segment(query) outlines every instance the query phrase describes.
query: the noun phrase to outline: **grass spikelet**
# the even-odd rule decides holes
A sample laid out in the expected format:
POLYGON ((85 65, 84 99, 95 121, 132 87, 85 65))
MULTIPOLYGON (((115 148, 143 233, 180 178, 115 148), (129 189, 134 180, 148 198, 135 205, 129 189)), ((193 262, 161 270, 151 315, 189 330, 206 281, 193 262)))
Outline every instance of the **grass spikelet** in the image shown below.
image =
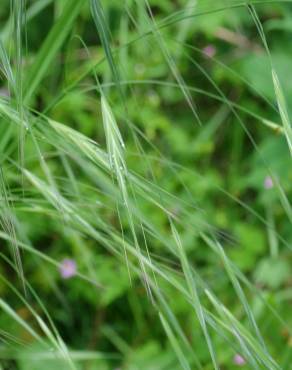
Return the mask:
POLYGON ((212 342, 207 326, 203 308, 201 304, 198 292, 197 285, 195 281, 189 264, 188 259, 185 253, 177 230, 172 221, 170 221, 171 228, 173 237, 177 246, 178 251, 181 264, 183 271, 187 284, 189 292, 191 296, 192 304, 194 308, 199 322, 205 337, 206 342, 213 362, 214 369, 219 369, 219 368, 212 342))
MULTIPOLYGON (((125 146, 120 132, 111 109, 103 95, 101 101, 102 114, 107 146, 107 154, 108 152, 110 166, 119 186, 130 227, 131 232, 135 246, 140 254, 140 245, 136 234, 135 225, 133 214, 129 200, 129 197, 127 187, 127 168, 124 157, 125 146)), ((151 294, 150 291, 147 274, 143 260, 139 260, 142 269, 144 281, 146 285, 148 293, 151 294)), ((126 250, 125 251, 125 257, 128 265, 126 250)))

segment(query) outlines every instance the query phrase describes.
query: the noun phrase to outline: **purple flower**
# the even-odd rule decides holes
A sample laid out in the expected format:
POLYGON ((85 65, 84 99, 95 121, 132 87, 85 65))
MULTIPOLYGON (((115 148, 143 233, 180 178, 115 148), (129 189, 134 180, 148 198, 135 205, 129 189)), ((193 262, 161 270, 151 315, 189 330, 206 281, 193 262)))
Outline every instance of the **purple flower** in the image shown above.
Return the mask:
POLYGON ((273 178, 272 180, 271 176, 266 176, 264 180, 264 188, 266 189, 270 189, 274 187, 273 178))
POLYGON ((210 44, 203 48, 203 52, 206 57, 211 58, 215 56, 216 52, 217 51, 215 46, 210 44))
POLYGON ((10 93, 8 89, 4 87, 0 88, 0 96, 6 97, 10 97, 10 93))
POLYGON ((59 268, 60 274, 63 279, 68 279, 76 275, 77 269, 76 263, 73 259, 65 258, 61 263, 61 264, 59 268))
POLYGON ((246 364, 246 360, 239 354, 236 354, 233 359, 234 364, 238 366, 244 366, 246 364))

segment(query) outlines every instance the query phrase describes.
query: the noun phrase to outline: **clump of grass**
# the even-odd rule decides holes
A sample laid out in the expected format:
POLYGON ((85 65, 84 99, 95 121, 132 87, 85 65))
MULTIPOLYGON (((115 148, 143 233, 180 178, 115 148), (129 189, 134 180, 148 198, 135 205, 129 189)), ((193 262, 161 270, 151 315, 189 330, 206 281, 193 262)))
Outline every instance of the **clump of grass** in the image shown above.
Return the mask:
MULTIPOLYGON (((279 245, 288 246, 287 235, 279 230, 270 213, 268 221, 260 213, 260 206, 255 207, 239 197, 249 185, 244 178, 236 190, 213 177, 217 163, 208 151, 215 155, 216 136, 229 118, 236 127, 224 144, 231 141, 238 168, 245 155, 239 148, 250 145, 271 177, 276 193, 271 193, 282 203, 283 215, 292 220, 292 213, 286 186, 282 185, 262 153, 255 133, 244 120, 253 120, 266 135, 283 134, 292 154, 292 134, 287 105, 261 22, 253 5, 248 8, 268 56, 282 127, 271 108, 271 117, 229 97, 199 57, 202 53, 197 47, 188 44, 188 35, 192 30, 192 20, 237 9, 246 12, 245 3, 223 2, 218 4, 189 1, 185 8, 156 14, 148 1, 129 4, 119 14, 122 19, 119 38, 125 43, 115 47, 109 29, 110 11, 98 1, 64 1, 61 6, 57 2, 40 0, 28 7, 25 1, 13 2, 11 20, 6 25, 0 43, 1 71, 10 94, 0 98, 0 119, 9 128, 0 140, 1 158, 0 166, 1 226, 0 237, 4 244, 12 247, 12 255, 2 251, 0 276, 5 294, 0 300, 1 339, 0 359, 14 359, 20 370, 25 368, 22 361, 34 367, 34 357, 41 365, 50 358, 52 369, 59 360, 63 368, 76 369, 89 366, 135 368, 146 365, 150 368, 216 369, 231 368, 234 354, 253 369, 281 369, 291 356, 283 350, 281 359, 277 353, 278 345, 272 342, 265 326, 265 315, 277 330, 288 325, 271 302, 272 289, 262 292, 255 286, 252 272, 244 275, 233 259, 239 243, 236 236, 223 228, 231 223, 217 209, 214 193, 230 205, 224 206, 237 231, 247 226, 256 243, 261 244, 261 231, 255 232, 249 223, 256 222, 274 239, 273 259, 281 264, 279 245), (31 21, 43 17, 42 10, 55 8, 57 15, 44 38, 29 57, 24 42, 31 21), (140 43, 156 53, 153 61, 150 54, 144 78, 123 80, 121 71, 132 66, 145 52, 139 49, 140 43), (96 311, 88 326, 86 336, 75 332, 73 320, 66 330, 70 315, 87 316, 87 305, 96 311), (60 290, 58 280, 61 255, 74 253, 74 269, 60 290), (97 31, 98 50, 84 31, 84 39, 73 37, 78 30, 83 27, 97 31), (106 312, 124 312, 126 322, 104 324, 106 312), (204 112, 201 96, 216 105, 215 113, 204 112), (81 41, 82 49, 70 50, 64 46, 70 38, 81 41), (195 70, 202 82, 197 84, 190 73, 185 77, 185 64, 195 70), (117 332, 120 326, 128 339, 132 331, 138 339, 129 344, 117 332), (139 336, 150 330, 146 351, 139 336), (67 304, 66 291, 72 300, 79 296, 77 308, 67 304), (208 174, 207 180, 194 171, 194 163, 208 174), (71 62, 64 62, 64 49, 72 58, 71 62), (141 348, 144 365, 135 355, 141 348), (148 319, 160 326, 149 329, 148 319), (130 64, 119 66, 119 57, 130 64), (189 125, 194 116, 199 125, 189 125), (140 89, 148 89, 141 100, 140 89), (12 56, 7 53, 13 40, 12 56), (113 345, 119 354, 111 355, 113 345), (14 275, 21 276, 21 287, 14 275), (6 319, 13 324, 11 328, 4 323, 6 319), (158 60, 162 71, 155 68, 158 60), (7 273, 14 274, 10 282, 7 273), (156 102, 166 100, 165 106, 156 102), (167 149, 170 141, 174 148, 167 149)), ((258 95, 258 89, 223 63, 215 60, 216 66, 258 95)), ((272 105, 266 97, 256 96, 261 104, 272 105)), ((238 174, 241 169, 230 166, 238 174)), ((221 148, 222 156, 226 155, 225 148, 221 148)))

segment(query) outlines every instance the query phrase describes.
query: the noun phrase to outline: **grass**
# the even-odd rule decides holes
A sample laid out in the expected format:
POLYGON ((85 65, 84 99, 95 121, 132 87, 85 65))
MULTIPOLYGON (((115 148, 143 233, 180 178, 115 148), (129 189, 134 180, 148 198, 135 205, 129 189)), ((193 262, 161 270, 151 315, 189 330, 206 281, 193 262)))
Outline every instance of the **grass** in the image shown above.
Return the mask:
POLYGON ((236 358, 241 355, 246 369, 291 369, 291 364, 291 226, 291 164, 292 141, 289 100, 290 76, 285 75, 289 58, 288 31, 269 31, 270 21, 287 22, 291 14, 289 1, 250 1, 248 5, 241 1, 190 1, 183 4, 160 0, 106 4, 100 1, 37 1, 5 1, 0 13, 0 61, 1 83, 0 110, 1 190, 0 335, 0 369, 195 369, 233 369, 237 367, 236 358), (66 257, 78 265, 71 278, 63 279, 60 271, 66 257), (231 32, 235 45, 221 40, 217 33, 218 28, 231 32), (216 56, 205 55, 207 45, 213 46, 216 56), (242 35, 251 42, 242 46, 242 35), (254 56, 262 60, 258 68, 254 56))

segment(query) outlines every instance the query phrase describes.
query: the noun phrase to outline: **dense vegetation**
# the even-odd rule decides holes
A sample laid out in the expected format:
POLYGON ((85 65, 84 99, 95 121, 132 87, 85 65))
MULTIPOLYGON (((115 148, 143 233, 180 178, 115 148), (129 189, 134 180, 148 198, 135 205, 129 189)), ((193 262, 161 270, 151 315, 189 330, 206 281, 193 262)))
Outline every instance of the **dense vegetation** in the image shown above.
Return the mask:
POLYGON ((292 187, 292 130, 290 126, 292 90, 291 58, 292 6, 291 1, 187 0, 110 0, 2 0, 0 8, 0 195, 1 199, 0 230, 0 370, 107 369, 139 370, 186 369, 292 369, 292 276, 291 272, 292 208, 290 203, 292 187))

